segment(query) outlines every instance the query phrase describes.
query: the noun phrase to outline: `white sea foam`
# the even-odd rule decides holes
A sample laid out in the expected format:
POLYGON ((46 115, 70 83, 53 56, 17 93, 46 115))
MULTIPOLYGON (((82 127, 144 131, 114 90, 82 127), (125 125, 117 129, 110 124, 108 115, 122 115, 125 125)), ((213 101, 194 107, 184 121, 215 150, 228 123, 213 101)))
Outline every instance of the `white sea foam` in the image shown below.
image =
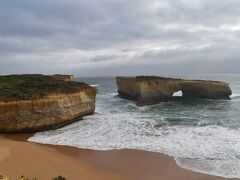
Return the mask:
POLYGON ((178 165, 186 169, 212 175, 217 176, 222 176, 228 178, 234 178, 239 177, 239 173, 238 172, 240 168, 240 165, 239 160, 225 160, 227 161, 221 160, 207 160, 189 159, 181 158, 177 158, 175 159, 178 165))
POLYGON ((109 95, 114 97, 118 96, 118 93, 110 93, 109 95))
POLYGON ((233 100, 240 100, 240 93, 234 93, 229 97, 233 100))
MULTIPOLYGON (((110 90, 108 83, 106 93, 102 88, 97 97, 96 113, 94 115, 85 117, 83 120, 57 130, 37 133, 28 140, 46 144, 67 145, 89 149, 101 150, 124 149, 137 149, 162 153, 175 157, 177 164, 185 168, 204 173, 231 178, 235 177, 240 178, 240 143, 239 114, 240 86, 233 84, 233 90, 232 101, 220 101, 206 100, 198 102, 181 103, 177 101, 161 103, 153 106, 137 107, 133 102, 114 97, 117 96, 116 89, 110 90), (195 103, 193 107, 191 103, 195 103)), ((179 92, 174 94, 180 96, 179 92)))
POLYGON ((92 84, 89 86, 95 87, 99 87, 99 85, 97 84, 92 84))
POLYGON ((64 145, 68 145, 82 148, 100 150, 125 149, 137 149, 163 153, 176 157, 179 165, 186 168, 193 170, 226 177, 240 177, 240 160, 240 129, 230 129, 218 126, 195 127, 181 126, 157 126, 155 121, 148 119, 140 119, 130 114, 104 114, 104 113, 86 117, 85 116, 84 120, 60 129, 52 131, 37 133, 28 140, 31 141, 48 144, 64 145), (192 161, 184 161, 183 158, 192 159, 192 161), (193 161, 198 163, 194 166, 190 165, 193 161))

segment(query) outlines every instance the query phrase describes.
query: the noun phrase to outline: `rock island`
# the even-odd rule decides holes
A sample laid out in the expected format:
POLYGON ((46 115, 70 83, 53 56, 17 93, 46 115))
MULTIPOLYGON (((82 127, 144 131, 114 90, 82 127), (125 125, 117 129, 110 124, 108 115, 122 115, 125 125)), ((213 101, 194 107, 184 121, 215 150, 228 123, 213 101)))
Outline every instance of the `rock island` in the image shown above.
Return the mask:
POLYGON ((228 83, 217 81, 195 80, 189 80, 168 78, 153 76, 138 76, 136 77, 117 77, 116 82, 117 80, 118 92, 119 96, 123 98, 128 99, 135 100, 139 106, 155 104, 161 102, 170 100, 175 92, 182 91, 182 98, 192 98, 215 99, 213 100, 222 99, 229 99, 232 92, 228 84, 228 83))

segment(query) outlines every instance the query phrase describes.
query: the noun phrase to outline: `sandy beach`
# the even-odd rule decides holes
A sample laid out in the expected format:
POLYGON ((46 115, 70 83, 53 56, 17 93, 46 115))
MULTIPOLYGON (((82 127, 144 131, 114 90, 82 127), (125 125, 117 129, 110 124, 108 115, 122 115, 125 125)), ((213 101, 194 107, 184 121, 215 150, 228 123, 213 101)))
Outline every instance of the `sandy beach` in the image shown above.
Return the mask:
POLYGON ((27 142, 26 140, 31 134, 25 135, 0 135, 0 173, 13 177, 18 177, 22 175, 25 175, 31 178, 35 177, 41 180, 46 180, 61 175, 65 177, 69 180, 89 179, 90 180, 126 180, 130 179, 139 180, 174 180, 178 179, 189 180, 220 180, 225 178, 210 176, 185 170, 179 167, 175 162, 173 158, 161 154, 142 151, 132 150, 99 151, 89 150, 84 150, 72 147, 64 146, 43 145, 34 143, 27 142))

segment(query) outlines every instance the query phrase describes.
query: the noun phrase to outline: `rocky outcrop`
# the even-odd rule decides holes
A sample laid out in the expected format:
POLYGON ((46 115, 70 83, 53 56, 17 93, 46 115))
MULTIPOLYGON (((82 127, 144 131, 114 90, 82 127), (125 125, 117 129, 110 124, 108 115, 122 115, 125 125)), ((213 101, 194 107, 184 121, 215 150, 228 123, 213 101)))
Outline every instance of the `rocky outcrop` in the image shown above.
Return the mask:
POLYGON ((167 78, 152 76, 139 76, 137 77, 117 77, 117 83, 119 96, 123 98, 130 99, 137 101, 137 105, 145 105, 156 104, 160 102, 170 100, 175 92, 182 91, 183 95, 183 98, 192 98, 215 99, 229 99, 232 92, 228 84, 224 82, 216 81, 192 80, 177 79, 167 78))
MULTIPOLYGON (((10 98, 8 97, 10 93, 9 92, 7 98, 3 98, 3 95, 0 96, 0 132, 3 133, 30 132, 35 132, 48 130, 60 127, 78 120, 83 116, 93 114, 95 109, 95 105, 96 89, 84 83, 59 81, 59 80, 54 81, 53 78, 48 79, 52 83, 47 84, 44 88, 45 92, 50 86, 57 86, 48 91, 50 92, 40 96, 36 96, 37 93, 41 92, 41 88, 31 96, 26 96, 26 90, 28 93, 33 91, 34 86, 24 88, 24 92, 23 93, 20 84, 17 86, 19 94, 24 94, 26 98, 22 99, 18 97, 10 98), (29 88, 32 90, 30 92, 29 88)), ((25 77, 21 79, 21 81, 22 86, 28 84, 29 76, 24 84, 22 82, 25 77)), ((40 82, 38 75, 35 77, 31 77, 31 80, 35 78, 35 80, 40 82)), ((40 76, 41 81, 44 77, 47 81, 49 76, 40 76)), ((1 85, 1 77, 0 79, 0 87, 1 85)), ((13 90, 16 91, 16 86, 13 90)))
POLYGON ((53 74, 55 75, 50 75, 53 77, 58 80, 70 81, 74 81, 75 79, 74 75, 67 75, 57 74, 53 74))

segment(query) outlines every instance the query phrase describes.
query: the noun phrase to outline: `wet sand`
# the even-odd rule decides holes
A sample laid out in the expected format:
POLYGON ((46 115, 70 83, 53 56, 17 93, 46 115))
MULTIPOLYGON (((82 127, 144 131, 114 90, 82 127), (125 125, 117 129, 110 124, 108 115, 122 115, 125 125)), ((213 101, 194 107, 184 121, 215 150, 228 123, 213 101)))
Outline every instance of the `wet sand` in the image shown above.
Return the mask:
POLYGON ((25 140, 32 135, 30 134, 23 135, 0 135, 0 173, 13 177, 18 177, 22 175, 25 175, 31 178, 35 177, 39 180, 51 180, 51 178, 61 175, 65 177, 69 180, 126 180, 130 179, 135 180, 223 180, 224 178, 206 175, 186 170, 178 166, 173 158, 157 153, 134 150, 123 150, 103 151, 85 150, 67 146, 44 145, 28 142, 25 140))

